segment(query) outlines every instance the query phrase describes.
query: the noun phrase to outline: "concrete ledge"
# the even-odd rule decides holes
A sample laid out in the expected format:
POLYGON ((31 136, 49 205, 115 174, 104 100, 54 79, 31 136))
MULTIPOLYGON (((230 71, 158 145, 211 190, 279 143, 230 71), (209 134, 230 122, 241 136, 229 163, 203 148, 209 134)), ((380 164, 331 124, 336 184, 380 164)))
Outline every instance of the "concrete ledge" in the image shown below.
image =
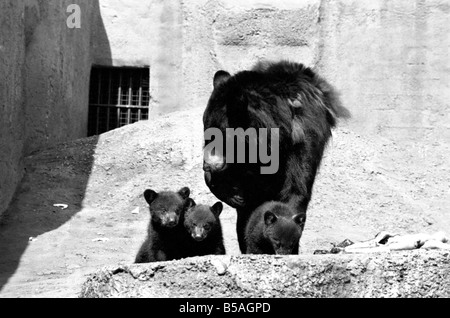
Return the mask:
POLYGON ((90 276, 83 286, 80 298, 101 297, 147 297, 151 298, 168 297, 302 297, 450 297, 450 253, 442 251, 414 251, 364 255, 289 256, 285 257, 271 256, 217 256, 187 259, 180 261, 139 265, 107 267, 90 276))

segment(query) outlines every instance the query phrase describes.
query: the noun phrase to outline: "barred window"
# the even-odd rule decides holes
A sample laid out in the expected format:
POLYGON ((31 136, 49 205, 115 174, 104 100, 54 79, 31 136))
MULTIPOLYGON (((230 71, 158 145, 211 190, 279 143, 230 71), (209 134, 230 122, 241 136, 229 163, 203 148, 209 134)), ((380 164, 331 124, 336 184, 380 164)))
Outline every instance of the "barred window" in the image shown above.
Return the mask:
POLYGON ((143 120, 148 120, 149 112, 150 95, 149 91, 150 77, 149 68, 96 67, 93 67, 91 72, 88 129, 88 136, 98 135, 117 128, 143 120))

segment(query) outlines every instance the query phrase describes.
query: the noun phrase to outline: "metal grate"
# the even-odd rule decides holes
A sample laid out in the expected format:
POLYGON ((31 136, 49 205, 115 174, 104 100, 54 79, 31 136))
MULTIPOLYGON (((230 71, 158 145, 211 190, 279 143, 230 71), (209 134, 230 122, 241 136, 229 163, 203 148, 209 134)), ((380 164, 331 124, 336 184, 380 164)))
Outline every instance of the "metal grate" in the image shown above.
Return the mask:
POLYGON ((148 68, 118 68, 94 67, 91 72, 88 131, 88 136, 98 135, 117 128, 143 120, 148 120, 150 96, 149 89, 150 74, 148 68))

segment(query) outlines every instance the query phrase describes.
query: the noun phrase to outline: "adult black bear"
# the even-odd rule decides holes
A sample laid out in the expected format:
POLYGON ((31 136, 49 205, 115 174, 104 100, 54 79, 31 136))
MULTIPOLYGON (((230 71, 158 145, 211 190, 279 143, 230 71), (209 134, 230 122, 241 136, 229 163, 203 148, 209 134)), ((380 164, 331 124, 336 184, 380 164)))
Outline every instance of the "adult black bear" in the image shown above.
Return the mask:
POLYGON ((281 255, 298 254, 299 248, 299 243, 304 227, 304 214, 297 214, 289 205, 279 202, 271 201, 264 204, 256 209, 250 217, 246 227, 245 236, 245 240, 246 244, 244 253, 253 254, 277 254, 281 255))
MULTIPOLYGON (((244 233, 246 224, 252 212, 263 203, 271 200, 289 203, 299 213, 303 213, 306 221, 306 212, 311 196, 316 173, 321 161, 324 149, 338 118, 346 118, 350 116, 348 110, 343 107, 334 88, 312 70, 301 64, 284 61, 276 63, 260 62, 252 70, 240 72, 233 76, 224 71, 217 72, 214 78, 214 89, 204 114, 205 146, 204 160, 205 182, 212 191, 220 200, 237 209, 237 232, 241 252, 245 251, 244 233), (226 145, 222 151, 209 148, 211 127, 218 130, 226 137, 227 128, 241 128, 245 130, 251 128, 268 130, 267 134, 271 140, 271 129, 279 128, 278 161, 278 170, 271 174, 262 174, 260 168, 268 164, 259 158, 257 162, 238 163, 228 160, 226 145)), ((245 142, 249 145, 252 139, 246 137, 245 142)), ((264 141, 259 133, 258 142, 264 141)), ((266 145, 267 149, 272 149, 270 144, 266 145)))
POLYGON ((185 249, 182 243, 185 237, 185 232, 182 220, 184 212, 187 207, 187 203, 190 193, 190 189, 186 187, 177 192, 170 191, 158 193, 152 190, 146 190, 143 195, 149 205, 151 217, 148 228, 148 235, 146 240, 142 245, 135 259, 135 263, 145 263, 180 259, 184 257, 185 249))
POLYGON ((184 214, 184 226, 187 234, 184 243, 186 244, 185 257, 189 257, 211 255, 224 255, 225 253, 221 224, 219 217, 223 209, 223 205, 220 201, 211 207, 207 205, 196 205, 193 199, 189 199, 187 204, 188 208, 184 214))

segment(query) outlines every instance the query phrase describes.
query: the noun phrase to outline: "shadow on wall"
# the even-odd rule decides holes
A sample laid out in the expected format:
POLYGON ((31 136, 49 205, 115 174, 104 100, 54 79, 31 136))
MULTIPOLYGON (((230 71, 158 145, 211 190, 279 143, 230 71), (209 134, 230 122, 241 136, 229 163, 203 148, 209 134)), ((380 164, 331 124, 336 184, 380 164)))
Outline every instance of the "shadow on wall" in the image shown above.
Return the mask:
MULTIPOLYGON (((34 64, 27 63, 25 77, 32 71, 33 81, 44 82, 31 94, 26 92, 27 108, 43 107, 32 100, 35 95, 48 96, 44 107, 39 110, 48 115, 52 107, 59 106, 63 103, 70 103, 64 111, 70 114, 62 119, 70 121, 65 125, 55 124, 50 133, 59 134, 53 144, 58 142, 58 138, 63 140, 74 139, 68 130, 79 124, 77 119, 80 115, 80 105, 84 104, 88 107, 88 92, 81 91, 89 88, 89 77, 94 54, 93 50, 101 50, 102 62, 105 66, 112 65, 111 50, 100 12, 99 1, 83 0, 47 1, 30 1, 26 2, 25 20, 28 25, 25 27, 27 51, 26 56, 28 60, 35 55, 46 55, 45 46, 39 41, 47 41, 51 37, 56 37, 50 43, 47 63, 40 65, 39 71, 30 69, 34 64), (83 15, 90 17, 91 31, 68 29, 66 25, 66 11, 68 4, 79 3, 83 15), (63 95, 64 101, 52 100, 56 95, 49 96, 47 92, 39 92, 40 89, 46 90, 48 86, 63 95), (73 83, 70 87, 55 87, 56 83, 73 83), (75 102, 78 93, 82 93, 84 101, 75 102), (85 43, 85 54, 81 53, 84 48, 79 43, 85 43), (90 37, 90 41, 86 41, 86 36, 90 37), (64 14, 58 14, 60 9, 64 14)), ((94 160, 98 137, 92 137, 71 142, 46 149, 35 151, 25 159, 25 175, 15 194, 15 198, 3 216, 0 223, 0 292, 17 270, 23 256, 32 239, 62 226, 80 211, 94 160), (52 205, 59 203, 69 204, 69 208, 64 210, 52 205), (80 144, 84 150, 79 152, 80 144)), ((38 273, 41 262, 40 255, 32 255, 38 273)), ((45 248, 50 250, 60 244, 64 238, 55 238, 54 243, 45 248)), ((82 112, 87 124, 87 112, 85 108, 82 112)), ((86 16, 83 16, 83 26, 88 25, 86 16)), ((34 119, 28 116, 27 121, 34 119)))

